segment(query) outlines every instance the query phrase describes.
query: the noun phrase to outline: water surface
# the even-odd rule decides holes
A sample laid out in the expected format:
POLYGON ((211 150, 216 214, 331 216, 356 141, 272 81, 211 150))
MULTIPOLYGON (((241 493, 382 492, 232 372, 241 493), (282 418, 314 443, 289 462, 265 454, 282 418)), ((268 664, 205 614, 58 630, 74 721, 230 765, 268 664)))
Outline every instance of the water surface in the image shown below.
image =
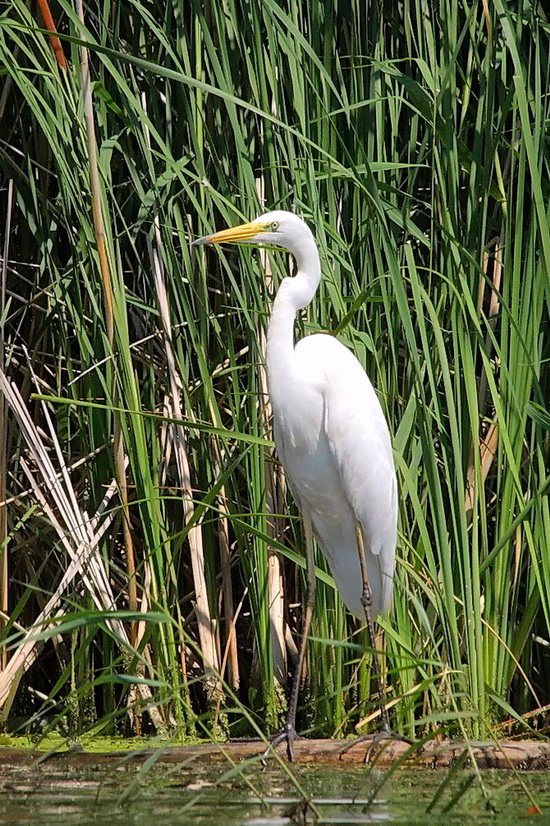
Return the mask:
POLYGON ((262 769, 256 760, 233 768, 230 764, 205 765, 195 760, 168 766, 151 763, 137 767, 122 757, 107 766, 75 769, 55 759, 36 765, 0 767, 0 823, 66 826, 94 824, 149 826, 178 824, 278 826, 315 822, 330 824, 392 823, 413 825, 496 824, 500 826, 517 826, 522 823, 550 826, 550 775, 546 772, 515 775, 507 772, 484 771, 479 780, 472 771, 449 772, 420 770, 388 773, 366 767, 297 766, 292 768, 274 764, 262 769), (542 808, 542 815, 533 811, 534 802, 542 808))

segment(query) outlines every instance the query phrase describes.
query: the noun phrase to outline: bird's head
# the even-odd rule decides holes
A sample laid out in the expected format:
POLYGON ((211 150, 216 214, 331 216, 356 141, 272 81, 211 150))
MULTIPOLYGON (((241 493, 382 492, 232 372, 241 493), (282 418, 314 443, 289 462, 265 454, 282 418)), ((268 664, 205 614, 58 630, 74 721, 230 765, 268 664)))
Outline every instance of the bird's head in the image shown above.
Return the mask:
POLYGON ((276 245, 296 254, 305 240, 313 240, 311 232, 303 220, 292 213, 280 210, 276 210, 264 214, 253 221, 209 235, 205 236, 194 241, 193 246, 223 243, 243 243, 257 245, 276 245))

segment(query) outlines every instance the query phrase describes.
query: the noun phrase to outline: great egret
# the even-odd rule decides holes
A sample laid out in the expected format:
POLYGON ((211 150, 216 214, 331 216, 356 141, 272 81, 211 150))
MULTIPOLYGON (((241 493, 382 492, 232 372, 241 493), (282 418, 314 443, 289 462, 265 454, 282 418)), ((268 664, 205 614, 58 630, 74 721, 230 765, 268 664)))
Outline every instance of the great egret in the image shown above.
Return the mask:
MULTIPOLYGON (((366 618, 371 644, 375 648, 374 618, 387 611, 391 599, 395 560, 397 512, 397 487, 389 432, 378 398, 362 366, 350 350, 329 334, 313 334, 294 343, 295 312, 311 304, 321 278, 320 258, 312 232, 303 220, 287 211, 271 211, 248 223, 197 239, 193 245, 227 243, 274 245, 288 250, 296 260, 297 274, 282 281, 273 304, 267 335, 266 362, 269 395, 273 412, 274 437, 278 456, 303 519, 306 546, 307 588, 302 634, 286 726, 274 743, 286 739, 289 758, 293 761, 297 702, 314 601, 315 585, 312 537, 316 538, 327 559, 336 584, 348 609, 359 618, 366 618)), ((379 693, 383 731, 389 730, 376 653, 372 666, 379 693)))

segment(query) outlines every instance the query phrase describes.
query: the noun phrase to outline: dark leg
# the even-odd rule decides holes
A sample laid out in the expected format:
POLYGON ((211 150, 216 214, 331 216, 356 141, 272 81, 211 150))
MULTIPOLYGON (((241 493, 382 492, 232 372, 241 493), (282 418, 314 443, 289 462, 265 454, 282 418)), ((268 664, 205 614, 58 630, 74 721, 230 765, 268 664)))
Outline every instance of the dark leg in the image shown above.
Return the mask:
POLYGON ((355 526, 356 538, 363 582, 361 602, 364 609, 368 630, 370 643, 373 649, 372 673, 375 685, 375 689, 378 693, 381 719, 381 729, 376 735, 363 735, 353 740, 342 752, 342 754, 357 744, 368 740, 372 741, 370 748, 367 752, 366 758, 368 762, 371 750, 380 740, 389 739, 400 740, 409 744, 414 742, 408 738, 394 733, 390 728, 385 699, 385 695, 379 658, 376 648, 375 626, 372 614, 372 592, 369 584, 365 548, 365 540, 361 525, 356 521, 355 526))
POLYGON ((294 741, 297 737, 296 728, 296 718, 298 702, 308 638, 314 608, 316 584, 313 551, 313 538, 311 514, 308 508, 304 508, 303 517, 306 551, 306 598, 298 654, 298 660, 292 684, 288 714, 284 729, 272 740, 271 748, 286 740, 288 758, 290 762, 294 762, 295 758, 294 751, 294 741))

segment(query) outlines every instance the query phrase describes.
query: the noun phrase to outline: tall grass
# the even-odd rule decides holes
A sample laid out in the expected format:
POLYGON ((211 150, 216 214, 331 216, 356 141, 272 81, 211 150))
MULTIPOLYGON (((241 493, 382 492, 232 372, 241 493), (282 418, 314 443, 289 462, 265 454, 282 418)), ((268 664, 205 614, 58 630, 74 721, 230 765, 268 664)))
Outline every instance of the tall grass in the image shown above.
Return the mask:
MULTIPOLYGON (((14 0, 0 18, 0 50, 5 77, 0 155, 6 181, 13 181, 9 239, 5 238, 4 371, 27 403, 35 435, 18 424, 15 389, 7 401, 7 538, 2 547, 3 631, 10 659, 30 639, 34 662, 12 670, 3 684, 4 716, 64 718, 69 728, 153 725, 170 731, 275 729, 284 713, 284 686, 293 656, 290 634, 298 628, 303 582, 300 527, 271 451, 260 345, 273 292, 288 266, 285 255, 270 253, 268 267, 251 251, 190 255, 190 239, 274 207, 295 210, 314 227, 325 274, 317 299, 298 323, 300 336, 320 328, 333 331, 354 349, 374 382, 393 433, 400 492, 398 563, 393 614, 383 621, 394 724, 409 733, 445 724, 450 732, 484 736, 498 723, 550 703, 548 649, 550 616, 549 383, 550 242, 548 205, 550 88, 549 25, 541 4, 349 3, 143 3, 91 4, 83 21, 66 0, 53 7, 68 65, 60 70, 49 40, 23 0, 14 0), (80 518, 95 571, 106 570, 111 596, 100 601, 84 567, 64 578, 72 523, 80 518), (83 47, 89 51, 95 140, 91 142, 80 63, 83 47), (53 466, 47 471, 28 452, 39 438, 53 466), (72 508, 65 510, 50 474, 61 474, 72 508), (58 634, 54 615, 83 618, 58 634), (131 545, 124 541, 126 485, 131 545), (111 626, 104 610, 129 612, 111 626), (89 184, 94 156, 98 167, 98 191, 89 184), (93 206, 103 216, 104 240, 92 216, 93 206), (104 517, 105 491, 118 488, 104 517), (111 281, 106 290, 103 242, 111 281), (40 612, 55 597, 49 620, 40 612)), ((370 715, 368 653, 319 555, 318 593, 301 726, 317 733, 347 732, 370 715)))

